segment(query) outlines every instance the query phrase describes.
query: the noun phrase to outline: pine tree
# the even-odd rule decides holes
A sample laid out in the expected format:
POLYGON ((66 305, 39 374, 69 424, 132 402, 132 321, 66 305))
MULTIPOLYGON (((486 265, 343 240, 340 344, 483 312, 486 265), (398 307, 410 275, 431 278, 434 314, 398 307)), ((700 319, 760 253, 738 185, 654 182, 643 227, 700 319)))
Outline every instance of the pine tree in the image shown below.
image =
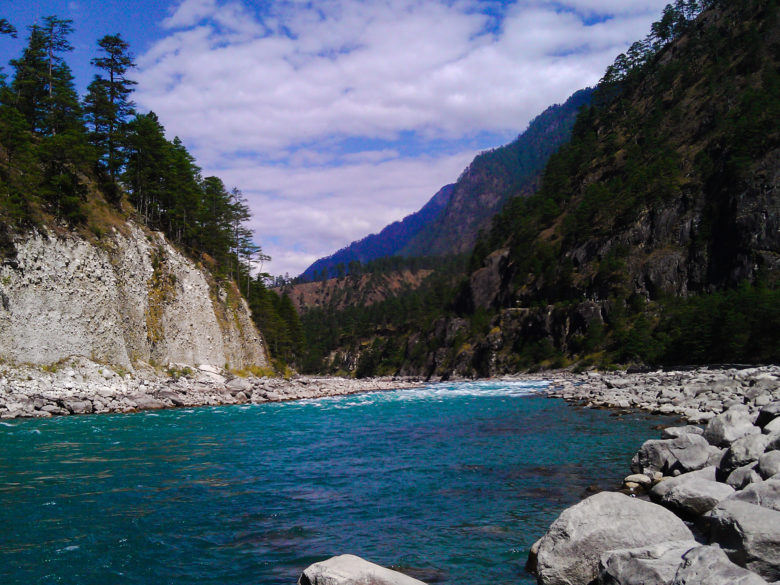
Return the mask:
POLYGON ((67 38, 72 31, 71 21, 58 19, 54 16, 49 16, 44 19, 44 26, 34 25, 29 27, 30 33, 28 44, 20 59, 12 60, 11 64, 15 71, 15 76, 12 85, 12 103, 22 114, 28 122, 29 128, 34 132, 47 136, 70 129, 77 129, 81 127, 81 113, 71 71, 60 54, 73 49, 67 38))
POLYGON ((122 180, 128 191, 133 204, 145 223, 152 225, 160 220, 160 202, 163 198, 164 180, 166 173, 167 154, 169 147, 164 135, 164 129, 153 111, 135 117, 128 125, 128 130, 123 141, 126 150, 127 162, 122 176, 122 180))
POLYGON ((14 70, 14 77, 11 87, 12 92, 11 103, 24 117, 30 130, 34 132, 42 131, 45 125, 46 113, 44 106, 47 94, 46 79, 46 72, 47 66, 44 34, 38 25, 34 25, 29 28, 30 33, 27 46, 19 59, 11 60, 10 64, 14 70))
POLYGON ((133 114, 134 104, 129 97, 136 82, 127 78, 127 72, 135 66, 132 55, 128 52, 129 44, 119 34, 105 36, 97 42, 105 55, 92 59, 91 63, 101 71, 89 85, 84 107, 91 130, 90 141, 98 148, 101 164, 113 181, 119 174, 124 163, 124 157, 120 146, 122 142, 122 133, 128 120, 133 114))
POLYGON ((17 30, 8 20, 4 18, 0 18, 0 34, 5 34, 9 35, 15 39, 17 35, 17 30))

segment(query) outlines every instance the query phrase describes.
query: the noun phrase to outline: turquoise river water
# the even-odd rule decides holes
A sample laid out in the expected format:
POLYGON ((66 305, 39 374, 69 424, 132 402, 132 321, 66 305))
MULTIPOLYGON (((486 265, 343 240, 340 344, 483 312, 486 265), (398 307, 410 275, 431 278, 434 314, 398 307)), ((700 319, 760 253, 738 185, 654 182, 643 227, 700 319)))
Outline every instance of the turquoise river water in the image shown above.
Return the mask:
POLYGON ((627 472, 630 457, 645 439, 660 435, 653 427, 670 421, 637 413, 616 418, 610 412, 582 409, 531 393, 543 383, 495 382, 437 384, 423 388, 297 402, 0 422, 0 584, 49 584, 294 585, 300 572, 311 563, 346 551, 400 569, 430 583, 482 585, 535 582, 523 569, 528 549, 563 509, 582 498, 589 485, 613 488, 627 472))

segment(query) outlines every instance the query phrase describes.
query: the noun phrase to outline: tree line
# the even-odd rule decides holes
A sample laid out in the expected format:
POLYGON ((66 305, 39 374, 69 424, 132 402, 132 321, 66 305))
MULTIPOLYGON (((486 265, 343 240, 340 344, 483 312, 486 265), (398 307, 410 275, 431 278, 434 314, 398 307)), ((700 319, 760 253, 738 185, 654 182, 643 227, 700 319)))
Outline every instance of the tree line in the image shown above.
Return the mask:
MULTIPOLYGON (((154 112, 138 113, 131 96, 136 83, 131 76, 136 64, 128 44, 120 34, 106 35, 97 41, 95 57, 90 61, 96 70, 83 98, 78 95, 66 56, 73 48, 70 39, 73 32, 73 21, 50 15, 28 27, 27 43, 19 57, 10 61, 8 72, 0 67, 0 226, 3 230, 26 229, 54 222, 101 237, 109 224, 106 215, 131 216, 153 229, 161 231, 194 259, 204 262, 218 279, 233 279, 255 309, 255 319, 262 322, 270 349, 280 348, 274 356, 293 361, 300 324, 265 286, 266 274, 262 272, 262 263, 270 259, 255 242, 249 224, 252 215, 246 198, 237 187, 228 188, 219 177, 205 176, 178 136, 169 141, 162 123, 154 112), (110 209, 100 214, 101 201, 110 209)), ((4 35, 16 37, 19 31, 6 19, 0 19, 0 43, 4 35)))

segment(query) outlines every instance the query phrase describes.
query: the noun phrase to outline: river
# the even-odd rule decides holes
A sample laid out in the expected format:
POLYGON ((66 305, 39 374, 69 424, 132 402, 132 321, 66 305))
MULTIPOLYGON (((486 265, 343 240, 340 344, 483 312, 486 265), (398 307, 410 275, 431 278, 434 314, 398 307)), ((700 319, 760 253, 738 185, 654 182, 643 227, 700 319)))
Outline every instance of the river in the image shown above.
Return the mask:
POLYGON ((422 388, 295 402, 0 422, 0 582, 4 584, 50 584, 293 585, 304 567, 335 554, 350 553, 402 570, 431 583, 464 584, 535 583, 523 568, 528 549, 563 509, 582 498, 590 485, 613 488, 627 472, 629 459, 645 439, 660 435, 653 427, 670 420, 638 413, 617 417, 611 412, 580 408, 532 393, 544 383, 490 381, 438 384, 422 388))

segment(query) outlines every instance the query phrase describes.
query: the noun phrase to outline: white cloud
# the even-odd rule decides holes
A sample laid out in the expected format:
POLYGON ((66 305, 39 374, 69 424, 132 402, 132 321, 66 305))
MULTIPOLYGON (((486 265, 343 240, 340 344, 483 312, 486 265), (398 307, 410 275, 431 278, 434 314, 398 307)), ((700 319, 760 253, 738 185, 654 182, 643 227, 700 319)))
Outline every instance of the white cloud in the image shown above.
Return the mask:
POLYGON ((271 237, 294 252, 266 250, 276 257, 272 271, 300 271, 306 259, 328 253, 422 205, 443 184, 456 178, 469 159, 464 154, 415 160, 397 154, 404 151, 401 136, 411 133, 419 140, 437 139, 457 142, 484 132, 512 135, 525 127, 533 116, 582 87, 595 83, 616 54, 647 33, 651 21, 658 16, 666 0, 598 0, 521 1, 506 7, 499 24, 482 12, 479 0, 327 0, 314 3, 295 0, 273 2, 258 10, 236 1, 184 0, 163 23, 171 33, 139 58, 139 106, 156 111, 171 135, 179 135, 201 164, 251 195, 259 244, 271 237), (386 142, 362 152, 343 146, 349 138, 386 142))
POLYGON ((333 168, 324 166, 283 168, 276 166, 254 166, 241 161, 232 166, 206 170, 207 174, 217 174, 229 185, 240 185, 254 212, 253 225, 258 241, 273 259, 269 265, 272 272, 298 274, 319 257, 325 256, 415 211, 443 185, 454 180, 474 156, 475 152, 464 152, 436 158, 424 157, 416 159, 394 157, 376 162, 354 161, 333 168))

